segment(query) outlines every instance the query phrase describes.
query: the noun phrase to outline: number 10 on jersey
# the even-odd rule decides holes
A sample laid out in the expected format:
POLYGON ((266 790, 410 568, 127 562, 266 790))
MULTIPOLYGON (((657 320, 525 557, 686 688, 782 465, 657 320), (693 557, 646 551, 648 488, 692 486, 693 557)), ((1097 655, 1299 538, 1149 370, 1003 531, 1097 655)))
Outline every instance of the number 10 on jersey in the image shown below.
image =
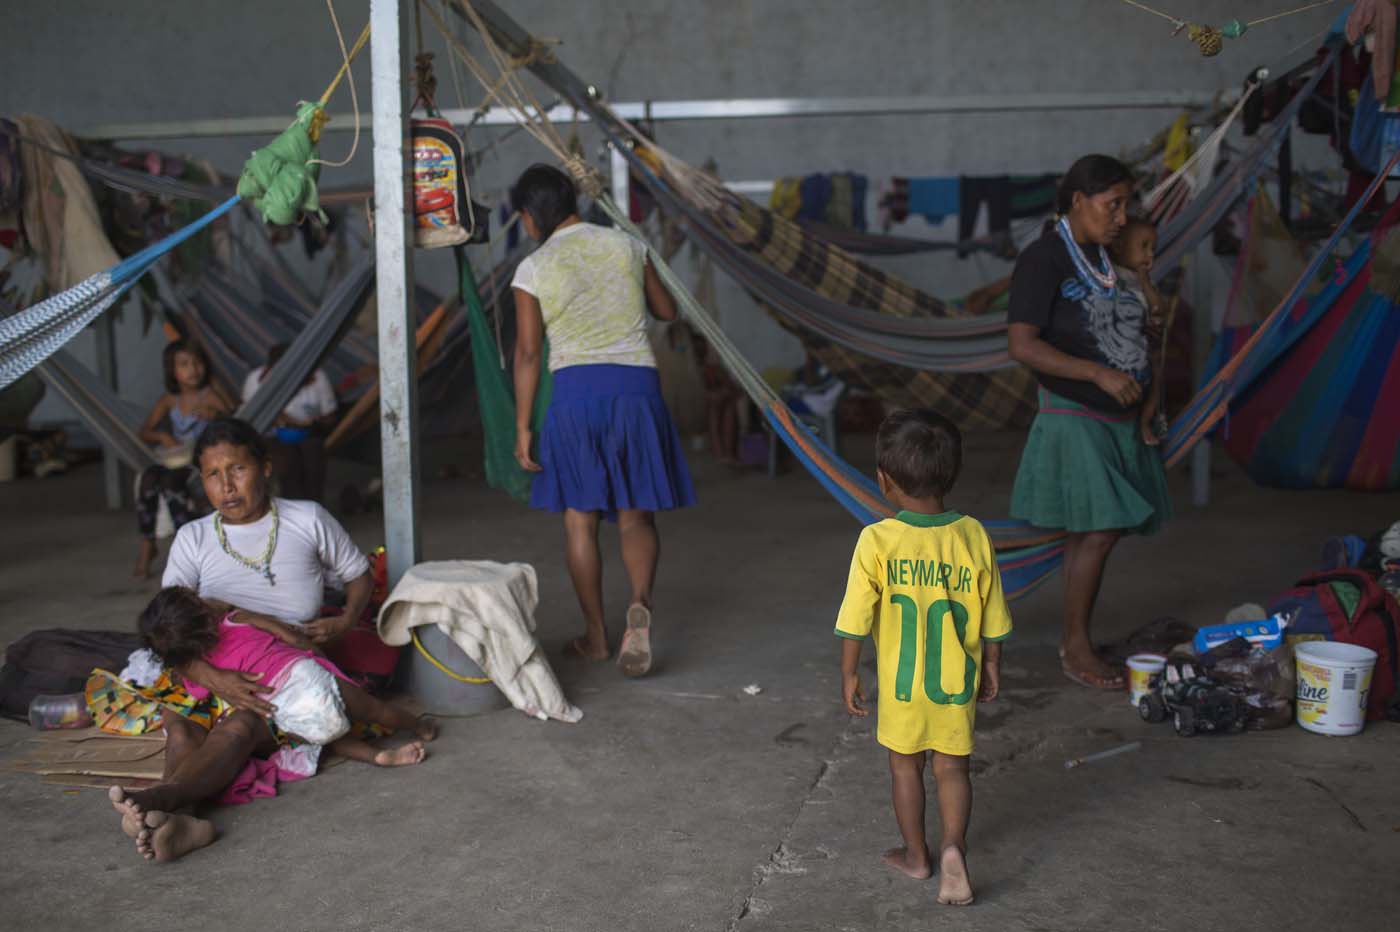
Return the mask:
POLYGON ((890 601, 901 610, 900 638, 895 687, 896 701, 912 702, 912 691, 918 651, 922 645, 925 652, 923 689, 929 700, 938 704, 966 704, 972 697, 976 679, 976 663, 963 647, 969 620, 967 609, 957 601, 941 599, 930 604, 926 610, 924 639, 919 638, 919 607, 913 598, 902 594, 891 594, 890 601), (955 694, 943 690, 942 678, 944 618, 951 614, 957 646, 964 659, 963 688, 955 694))

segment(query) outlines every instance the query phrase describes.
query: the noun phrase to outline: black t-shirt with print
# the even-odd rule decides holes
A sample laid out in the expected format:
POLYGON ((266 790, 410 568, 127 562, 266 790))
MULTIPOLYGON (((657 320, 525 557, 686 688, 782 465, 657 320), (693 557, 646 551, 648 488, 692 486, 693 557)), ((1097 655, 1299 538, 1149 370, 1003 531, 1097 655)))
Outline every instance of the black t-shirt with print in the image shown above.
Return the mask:
MULTIPOLYGON (((1121 300, 1120 295, 1098 296, 1080 279, 1067 249, 1054 227, 1020 253, 1013 273, 1009 302, 1008 321, 1038 326, 1043 340, 1062 352, 1123 371, 1137 379, 1146 389, 1152 377, 1147 344, 1145 311, 1140 301, 1121 300)), ((1092 383, 1034 372, 1038 381, 1045 389, 1099 411, 1119 414, 1129 410, 1092 383)), ((1097 247, 1085 250, 1094 268, 1100 264, 1097 247)))

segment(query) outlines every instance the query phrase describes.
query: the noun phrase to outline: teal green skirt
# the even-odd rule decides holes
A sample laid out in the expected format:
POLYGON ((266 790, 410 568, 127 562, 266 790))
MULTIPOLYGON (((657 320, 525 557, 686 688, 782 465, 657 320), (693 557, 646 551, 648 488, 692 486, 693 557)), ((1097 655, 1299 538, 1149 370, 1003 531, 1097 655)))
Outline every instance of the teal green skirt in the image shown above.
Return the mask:
POLYGON ((1120 529, 1128 533, 1154 534, 1171 514, 1164 470, 1158 450, 1143 443, 1135 412, 1117 419, 1041 389, 1040 410, 1032 424, 1014 484, 1010 514, 1037 527, 1079 532, 1120 529))

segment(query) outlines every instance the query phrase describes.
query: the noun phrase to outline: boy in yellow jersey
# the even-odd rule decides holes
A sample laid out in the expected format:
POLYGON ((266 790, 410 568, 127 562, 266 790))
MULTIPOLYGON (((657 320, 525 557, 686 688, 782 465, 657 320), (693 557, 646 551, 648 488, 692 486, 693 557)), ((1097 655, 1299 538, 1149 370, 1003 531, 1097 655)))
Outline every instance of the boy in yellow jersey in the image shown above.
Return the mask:
POLYGON ((1010 635, 1012 625, 991 540, 979 521, 945 509, 944 499, 956 480, 961 466, 961 437, 954 423, 929 409, 893 413, 881 425, 877 439, 878 481, 883 494, 899 511, 897 516, 864 528, 857 544, 835 631, 842 639, 843 699, 851 715, 866 716, 857 668, 865 639, 872 638, 876 648, 879 691, 877 740, 888 749, 895 814, 905 845, 885 852, 883 862, 915 878, 928 878, 934 870, 925 833, 924 766, 931 751, 942 827, 938 864, 939 878, 938 903, 969 906, 974 899, 966 863, 966 833, 971 811, 970 759, 976 701, 991 701, 999 690, 1000 641, 1010 635))

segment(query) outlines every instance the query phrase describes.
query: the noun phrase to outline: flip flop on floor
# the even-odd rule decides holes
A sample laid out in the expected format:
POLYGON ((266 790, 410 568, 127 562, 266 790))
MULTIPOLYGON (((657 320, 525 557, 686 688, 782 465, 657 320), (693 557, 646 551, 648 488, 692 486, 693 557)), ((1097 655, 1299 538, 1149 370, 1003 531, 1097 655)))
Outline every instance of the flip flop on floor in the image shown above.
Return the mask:
POLYGON ((1060 662, 1062 673, 1069 679, 1079 685, 1096 689, 1123 689, 1127 683, 1122 673, 1100 674, 1073 669, 1067 662, 1062 649, 1060 653, 1060 662))
POLYGON ((628 608, 626 619, 626 629, 619 649, 618 662, 625 676, 640 677, 645 675, 651 670, 652 656, 650 637, 651 611, 644 605, 637 603, 628 608))

